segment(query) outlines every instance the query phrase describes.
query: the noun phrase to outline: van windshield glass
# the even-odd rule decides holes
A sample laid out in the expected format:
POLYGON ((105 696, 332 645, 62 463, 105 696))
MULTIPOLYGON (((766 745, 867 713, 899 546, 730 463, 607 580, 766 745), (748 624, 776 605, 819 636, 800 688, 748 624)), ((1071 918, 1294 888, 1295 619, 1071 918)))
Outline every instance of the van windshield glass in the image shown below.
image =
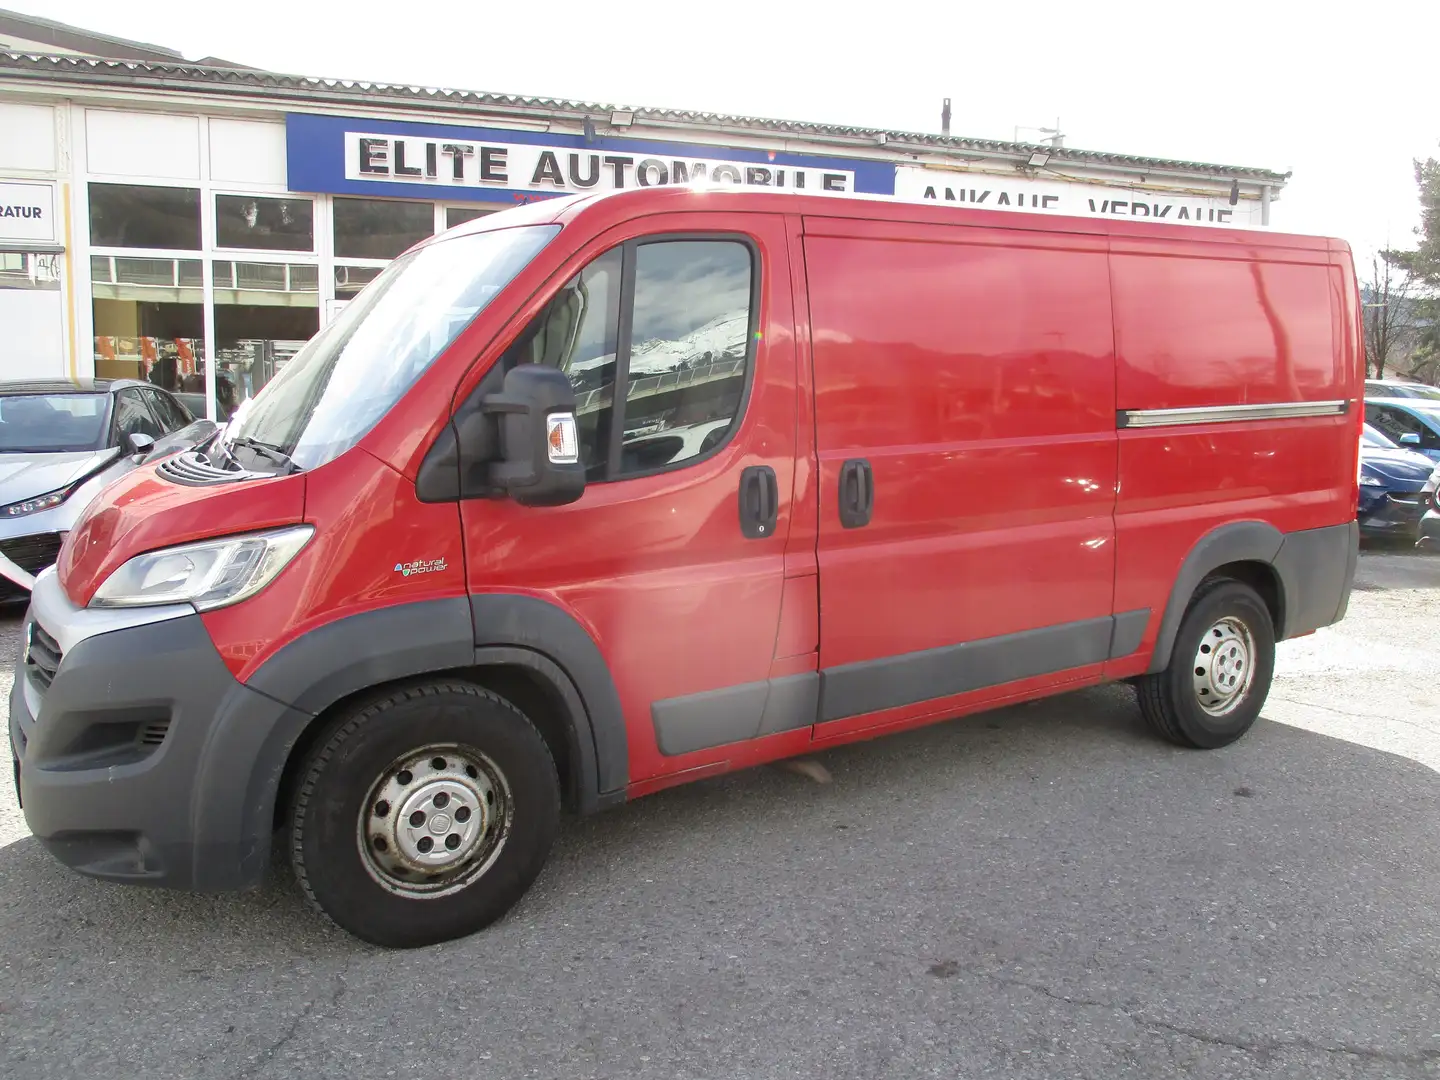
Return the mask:
POLYGON ((559 231, 559 226, 532 226, 468 234, 440 240, 396 260, 296 354, 254 399, 246 402, 228 424, 224 441, 253 468, 270 468, 276 453, 288 456, 302 470, 322 465, 352 447, 403 395, 472 320, 559 231))

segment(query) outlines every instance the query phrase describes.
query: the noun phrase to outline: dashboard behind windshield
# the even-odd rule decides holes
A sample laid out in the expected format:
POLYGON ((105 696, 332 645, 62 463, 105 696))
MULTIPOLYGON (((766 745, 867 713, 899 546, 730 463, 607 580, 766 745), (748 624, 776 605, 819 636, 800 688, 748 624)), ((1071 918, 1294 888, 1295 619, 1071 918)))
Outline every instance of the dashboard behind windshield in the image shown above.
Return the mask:
POLYGON ((358 442, 490 302, 560 230, 556 225, 507 228, 440 239, 397 259, 318 334, 233 418, 225 437, 262 444, 292 459, 296 467, 309 470, 335 458, 358 442))

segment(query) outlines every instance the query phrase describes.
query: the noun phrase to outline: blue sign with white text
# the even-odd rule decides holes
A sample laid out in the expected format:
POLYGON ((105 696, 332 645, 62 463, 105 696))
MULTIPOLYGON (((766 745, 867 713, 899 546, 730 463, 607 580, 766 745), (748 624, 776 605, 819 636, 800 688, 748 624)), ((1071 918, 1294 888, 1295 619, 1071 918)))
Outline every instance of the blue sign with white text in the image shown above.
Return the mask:
POLYGON ((291 113, 287 117, 287 172, 290 191, 463 201, 524 202, 549 196, 703 182, 807 193, 894 194, 895 168, 887 162, 799 155, 763 150, 485 128, 291 113))

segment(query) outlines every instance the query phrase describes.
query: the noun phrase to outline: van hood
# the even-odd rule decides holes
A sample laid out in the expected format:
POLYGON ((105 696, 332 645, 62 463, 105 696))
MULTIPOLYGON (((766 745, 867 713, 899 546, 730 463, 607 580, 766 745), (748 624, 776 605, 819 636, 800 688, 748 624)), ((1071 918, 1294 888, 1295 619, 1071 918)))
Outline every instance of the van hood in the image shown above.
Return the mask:
POLYGON ((304 473, 198 486, 182 484, 168 479, 158 471, 164 463, 140 467, 116 480, 88 505, 63 542, 57 562, 59 581, 73 604, 85 607, 103 582, 124 563, 136 555, 185 543, 302 523, 306 483, 304 473))
POLYGON ((56 453, 0 453, 0 507, 66 488, 105 467, 121 453, 118 447, 103 450, 56 453))

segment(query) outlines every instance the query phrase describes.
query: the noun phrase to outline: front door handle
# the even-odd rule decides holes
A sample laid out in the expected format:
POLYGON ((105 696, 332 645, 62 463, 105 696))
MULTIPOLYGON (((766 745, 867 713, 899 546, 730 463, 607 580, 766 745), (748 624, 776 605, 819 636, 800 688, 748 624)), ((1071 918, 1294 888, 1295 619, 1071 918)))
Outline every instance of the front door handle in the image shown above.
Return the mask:
POLYGON ((874 500, 874 487, 873 472, 868 461, 861 459, 853 459, 845 461, 840 471, 839 490, 839 512, 842 526, 846 528, 856 528, 868 525, 872 517, 874 500))
POLYGON ((773 535, 777 524, 779 507, 778 486, 774 470, 767 466, 752 466, 743 470, 740 481, 739 500, 740 520, 743 535, 747 538, 766 538, 773 535))

